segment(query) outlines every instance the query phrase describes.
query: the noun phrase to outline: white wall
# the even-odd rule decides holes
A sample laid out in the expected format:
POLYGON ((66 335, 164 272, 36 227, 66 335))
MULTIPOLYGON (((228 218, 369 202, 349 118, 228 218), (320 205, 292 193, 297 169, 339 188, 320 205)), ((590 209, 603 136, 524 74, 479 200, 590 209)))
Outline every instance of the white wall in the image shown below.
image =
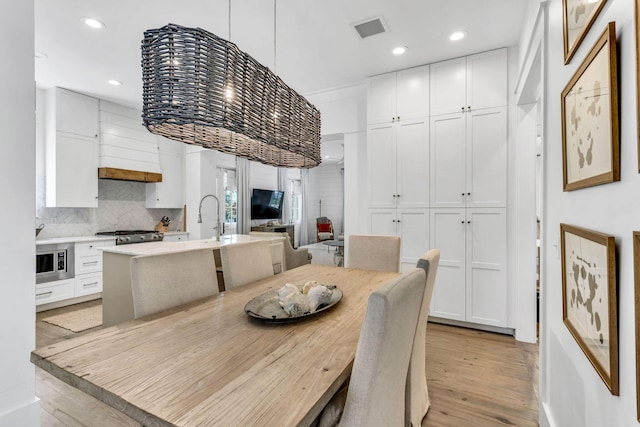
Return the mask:
POLYGON ((29 362, 30 352, 35 346, 35 270, 35 235, 34 230, 35 206, 35 130, 34 35, 34 6, 32 1, 20 1, 0 0, 0 9, 5 11, 0 18, 0 35, 3 40, 11 40, 4 48, 5 64, 0 70, 0 110, 2 137, 3 141, 0 150, 0 214, 10 226, 3 228, 3 242, 0 246, 0 271, 2 294, 0 301, 0 340, 2 347, 0 354, 0 426, 39 426, 39 402, 35 397, 35 367, 29 362))
POLYGON ((609 0, 569 65, 563 65, 562 12, 562 0, 551 0, 548 4, 548 51, 544 59, 546 63, 544 158, 543 211, 542 284, 544 288, 541 330, 541 397, 544 413, 540 417, 553 426, 578 426, 589 427, 638 425, 636 418, 636 386, 633 253, 632 231, 640 229, 640 175, 638 171, 637 149, 636 70, 636 50, 633 0, 609 0), (590 188, 567 192, 562 191, 562 170, 560 93, 610 21, 615 21, 618 41, 621 165, 621 181, 590 188), (559 255, 559 224, 564 222, 615 236, 617 249, 620 396, 612 396, 562 321, 561 263, 559 255))

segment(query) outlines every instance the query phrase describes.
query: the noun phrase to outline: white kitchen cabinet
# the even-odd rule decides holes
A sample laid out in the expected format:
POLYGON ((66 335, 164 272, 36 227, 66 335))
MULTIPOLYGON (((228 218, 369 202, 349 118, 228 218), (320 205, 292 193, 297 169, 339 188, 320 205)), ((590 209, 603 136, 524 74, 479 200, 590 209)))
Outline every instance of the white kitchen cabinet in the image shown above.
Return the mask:
POLYGON ((54 87, 47 91, 47 107, 45 155, 46 173, 46 189, 45 198, 47 207, 98 207, 98 179, 97 174, 99 150, 97 134, 98 124, 98 99, 54 87))
POLYGON ((429 249, 429 209, 369 209, 369 230, 371 234, 398 236, 401 238, 401 271, 407 271, 415 267, 419 257, 429 249))
POLYGON ((430 115, 433 116, 481 109, 507 105, 507 49, 505 48, 440 62, 430 65, 430 115))
POLYGON ((111 240, 100 240, 84 242, 76 242, 74 246, 74 253, 75 257, 74 261, 75 273, 75 297, 83 296, 102 292, 102 260, 103 256, 101 248, 115 245, 115 239, 111 240))
POLYGON ((74 297, 74 289, 75 283, 74 279, 65 279, 65 280, 36 284, 36 291, 35 293, 36 305, 40 305, 59 301, 74 297))
POLYGON ((170 140, 163 137, 158 137, 158 150, 160 167, 160 171, 162 175, 162 182, 145 184, 146 198, 146 208, 183 208, 184 204, 184 144, 180 142, 170 140))
POLYGON ((177 242, 190 240, 187 232, 183 232, 185 233, 175 233, 169 234, 165 233, 164 236, 163 241, 166 242, 177 242))
POLYGON ((373 124, 384 123, 427 116, 429 115, 429 66, 427 65, 372 77, 368 81, 368 95, 367 124, 373 124))
POLYGON ((431 209, 430 217, 431 247, 438 248, 441 253, 429 316, 498 327, 507 327, 508 290, 506 264, 507 255, 506 232, 506 209, 470 208, 431 209))
POLYGON ((397 122, 370 126, 368 130, 368 139, 367 148, 369 184, 369 208, 427 208, 429 204, 429 138, 428 121, 425 117, 417 119, 403 120, 397 122))
POLYGON ((506 207, 507 187, 507 107, 498 107, 436 116, 431 117, 430 128, 430 206, 435 208, 454 207, 506 207))

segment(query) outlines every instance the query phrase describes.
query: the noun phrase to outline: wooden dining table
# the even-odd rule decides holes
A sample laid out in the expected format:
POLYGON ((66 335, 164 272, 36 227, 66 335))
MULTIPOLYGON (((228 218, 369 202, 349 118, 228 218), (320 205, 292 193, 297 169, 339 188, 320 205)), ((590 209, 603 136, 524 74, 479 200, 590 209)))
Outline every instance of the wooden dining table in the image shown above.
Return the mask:
POLYGON ((400 274, 314 265, 306 265, 212 297, 146 317, 127 322, 34 350, 30 355, 33 363, 68 384, 121 411, 144 426, 303 426, 311 423, 350 374, 369 294, 400 274), (288 283, 302 285, 310 280, 337 286, 343 293, 342 300, 329 309, 304 319, 283 323, 274 323, 249 317, 244 311, 245 304, 253 298, 288 283))

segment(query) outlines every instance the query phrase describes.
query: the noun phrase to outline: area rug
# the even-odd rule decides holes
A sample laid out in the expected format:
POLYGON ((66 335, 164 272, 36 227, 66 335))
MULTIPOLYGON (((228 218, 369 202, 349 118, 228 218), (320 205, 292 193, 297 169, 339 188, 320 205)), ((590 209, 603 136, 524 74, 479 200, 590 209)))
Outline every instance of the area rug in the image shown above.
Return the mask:
POLYGON ((69 312, 51 316, 42 319, 42 321, 67 329, 73 332, 79 332, 102 325, 102 304, 90 307, 84 308, 69 312))

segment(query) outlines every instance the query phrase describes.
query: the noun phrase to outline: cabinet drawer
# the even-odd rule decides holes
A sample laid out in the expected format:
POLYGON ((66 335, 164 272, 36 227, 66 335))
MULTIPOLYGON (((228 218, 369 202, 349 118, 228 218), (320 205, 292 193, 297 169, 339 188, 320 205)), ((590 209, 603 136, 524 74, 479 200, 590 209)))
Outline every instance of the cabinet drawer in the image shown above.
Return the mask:
POLYGON ((88 274, 75 277, 75 295, 76 297, 102 292, 102 273, 97 273, 95 274, 88 274))
POLYGON ((102 271, 102 253, 97 254, 88 256, 76 256, 75 271, 75 275, 81 275, 87 273, 97 272, 102 271))
POLYGON ((35 295, 36 305, 44 304, 58 301, 74 297, 74 279, 68 279, 59 281, 36 285, 36 290, 35 295))

